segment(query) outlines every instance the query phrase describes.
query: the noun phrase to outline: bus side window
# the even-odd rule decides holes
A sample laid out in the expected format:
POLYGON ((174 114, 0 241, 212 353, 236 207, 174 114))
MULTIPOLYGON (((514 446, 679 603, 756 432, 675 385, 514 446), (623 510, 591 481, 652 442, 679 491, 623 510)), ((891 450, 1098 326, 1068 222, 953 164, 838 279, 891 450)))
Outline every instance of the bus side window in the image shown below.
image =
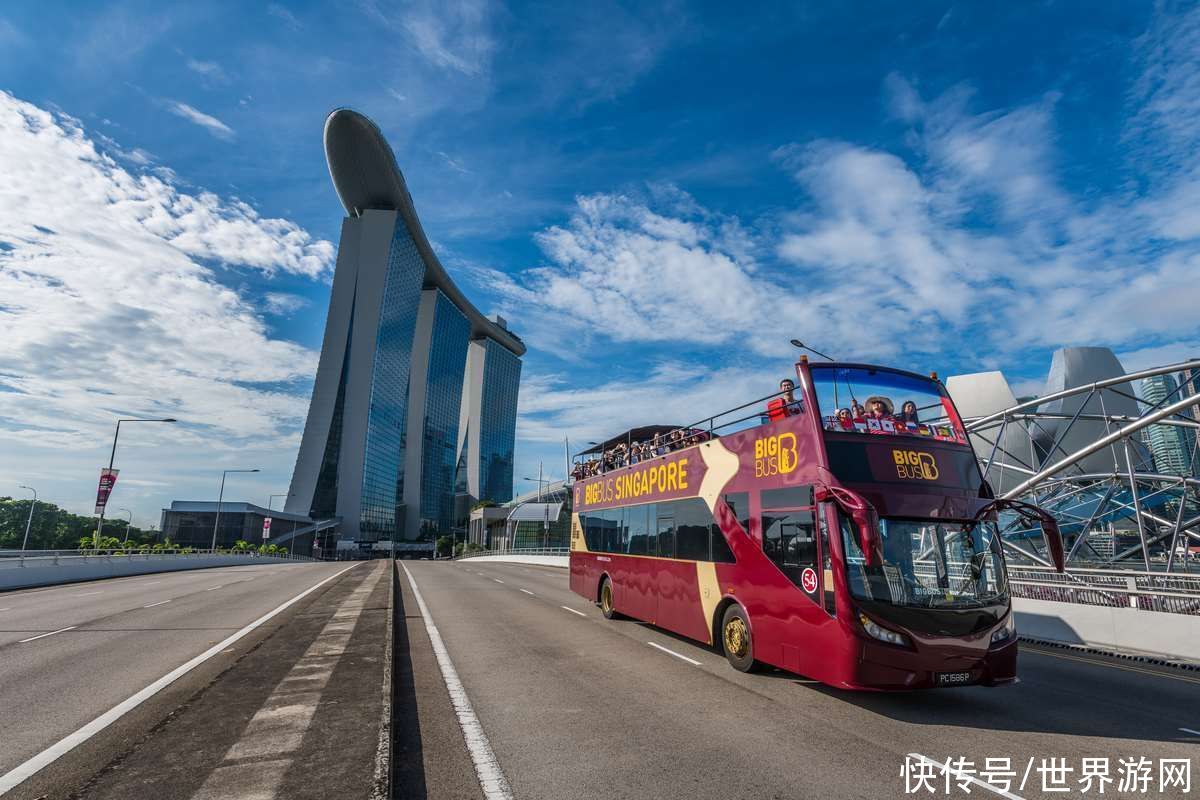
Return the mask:
POLYGON ((659 513, 657 520, 657 530, 658 556, 666 558, 674 558, 675 552, 674 541, 675 527, 674 518, 668 515, 664 517, 664 511, 670 513, 669 504, 660 504, 659 513), (667 509, 661 506, 668 505, 667 509))
MULTIPOLYGON (((710 560, 717 563, 735 563, 735 559, 727 541, 715 518, 711 524, 710 560)), ((744 531, 749 535, 749 493, 741 492, 727 494, 722 498, 744 531)))
POLYGON ((603 551, 611 553, 619 553, 624 551, 624 531, 625 509, 620 507, 607 509, 603 512, 605 520, 605 537, 603 551))
POLYGON ((590 512, 589 514, 580 514, 580 523, 583 528, 586 546, 590 552, 600 552, 603 538, 602 529, 602 520, 599 512, 590 512))
POLYGON ((712 520, 712 515, 703 499, 697 498, 690 498, 671 503, 675 525, 675 558, 704 562, 709 560, 709 536, 712 520))
POLYGON ((627 519, 628 535, 625 552, 632 555, 646 555, 651 551, 647 544, 650 540, 650 530, 653 526, 655 518, 654 509, 654 504, 627 507, 627 519))

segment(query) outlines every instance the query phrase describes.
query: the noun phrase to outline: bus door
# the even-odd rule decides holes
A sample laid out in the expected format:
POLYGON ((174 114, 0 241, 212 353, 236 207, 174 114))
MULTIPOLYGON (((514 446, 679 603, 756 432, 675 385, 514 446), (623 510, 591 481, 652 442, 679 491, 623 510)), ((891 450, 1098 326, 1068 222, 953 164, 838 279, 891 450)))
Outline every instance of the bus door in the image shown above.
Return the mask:
POLYGON ((760 497, 762 541, 764 553, 800 592, 802 597, 793 595, 794 601, 782 605, 790 610, 788 623, 798 623, 800 627, 790 627, 783 643, 782 659, 786 668, 810 674, 808 668, 824 649, 820 644, 823 638, 834 633, 835 626, 831 624, 834 609, 832 571, 827 569, 828 533, 817 523, 818 508, 815 503, 811 486, 763 490, 760 497))
POLYGON ((685 636, 707 642, 711 636, 710 623, 705 617, 701 600, 697 562, 711 561, 710 540, 713 518, 705 501, 700 498, 688 498, 659 504, 656 529, 658 554, 656 587, 658 595, 655 624, 685 636))

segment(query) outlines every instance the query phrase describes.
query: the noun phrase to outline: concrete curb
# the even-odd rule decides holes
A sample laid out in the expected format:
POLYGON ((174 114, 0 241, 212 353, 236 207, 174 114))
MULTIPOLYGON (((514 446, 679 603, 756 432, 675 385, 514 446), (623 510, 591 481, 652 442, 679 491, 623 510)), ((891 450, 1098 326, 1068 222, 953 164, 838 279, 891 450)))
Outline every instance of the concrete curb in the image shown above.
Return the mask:
POLYGON ((394 559, 389 558, 389 585, 387 619, 387 631, 385 648, 379 734, 375 760, 374 779, 370 800, 390 800, 392 795, 391 776, 394 746, 393 745, 392 727, 395 689, 393 676, 396 600, 398 588, 396 563, 394 559))

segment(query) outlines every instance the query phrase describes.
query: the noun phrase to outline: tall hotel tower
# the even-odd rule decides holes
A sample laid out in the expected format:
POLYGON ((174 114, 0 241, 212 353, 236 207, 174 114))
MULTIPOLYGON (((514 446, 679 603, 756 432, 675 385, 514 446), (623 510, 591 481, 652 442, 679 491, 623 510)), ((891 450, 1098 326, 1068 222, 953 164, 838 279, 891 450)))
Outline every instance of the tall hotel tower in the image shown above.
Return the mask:
POLYGON ((383 540, 403 541, 444 534, 463 521, 472 502, 484 499, 502 502, 512 498, 516 406, 524 345, 500 317, 485 318, 453 283, 426 239, 393 152, 376 125, 361 114, 341 108, 326 118, 324 147, 333 184, 345 209, 326 328, 312 398, 285 510, 321 520, 337 518, 341 547, 383 540))

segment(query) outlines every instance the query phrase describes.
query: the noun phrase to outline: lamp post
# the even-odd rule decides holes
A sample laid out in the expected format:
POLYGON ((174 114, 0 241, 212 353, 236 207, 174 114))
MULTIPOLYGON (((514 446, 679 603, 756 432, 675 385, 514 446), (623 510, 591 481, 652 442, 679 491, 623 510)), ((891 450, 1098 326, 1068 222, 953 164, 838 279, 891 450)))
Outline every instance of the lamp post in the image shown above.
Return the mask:
POLYGON ((226 476, 231 473, 258 473, 261 469, 255 468, 253 469, 234 469, 224 470, 222 474, 218 503, 214 522, 212 544, 210 549, 215 551, 219 521, 223 499, 223 492, 226 476))
MULTIPOLYGON (((272 511, 273 501, 275 498, 282 497, 286 498, 288 494, 285 493, 281 494, 273 494, 269 496, 268 511, 272 511)), ((293 523, 293 535, 289 542, 288 555, 291 556, 292 552, 292 544, 294 541, 294 533, 295 523, 293 523)))
POLYGON ((21 550, 23 555, 26 548, 29 536, 32 518, 37 501, 37 491, 33 487, 21 484, 19 487, 33 492, 33 497, 25 531, 21 550))
POLYGON ((799 349, 809 350, 809 351, 830 361, 836 361, 833 358, 817 350, 806 345, 798 339, 791 339, 790 344, 799 349))
MULTIPOLYGON (((115 459, 115 455, 121 422, 155 422, 174 423, 178 421, 176 418, 121 418, 117 420, 108 469, 112 470, 115 459)), ((99 516, 99 521, 94 539, 94 549, 99 549, 103 527, 105 507, 102 506, 99 516)))
MULTIPOLYGON (((542 486, 553 482, 547 479, 543 479, 543 467, 542 462, 539 462, 539 476, 537 479, 529 478, 523 478, 523 480, 531 482, 537 481, 538 485, 538 503, 542 505, 542 486)), ((543 522, 543 549, 548 548, 548 508, 543 507, 543 513, 544 517, 543 522)))
POLYGON ((125 512, 128 516, 128 521, 123 544, 123 547, 127 546, 128 542, 129 534, 130 529, 132 525, 132 513, 130 510, 123 508, 119 508, 118 511, 125 512))

